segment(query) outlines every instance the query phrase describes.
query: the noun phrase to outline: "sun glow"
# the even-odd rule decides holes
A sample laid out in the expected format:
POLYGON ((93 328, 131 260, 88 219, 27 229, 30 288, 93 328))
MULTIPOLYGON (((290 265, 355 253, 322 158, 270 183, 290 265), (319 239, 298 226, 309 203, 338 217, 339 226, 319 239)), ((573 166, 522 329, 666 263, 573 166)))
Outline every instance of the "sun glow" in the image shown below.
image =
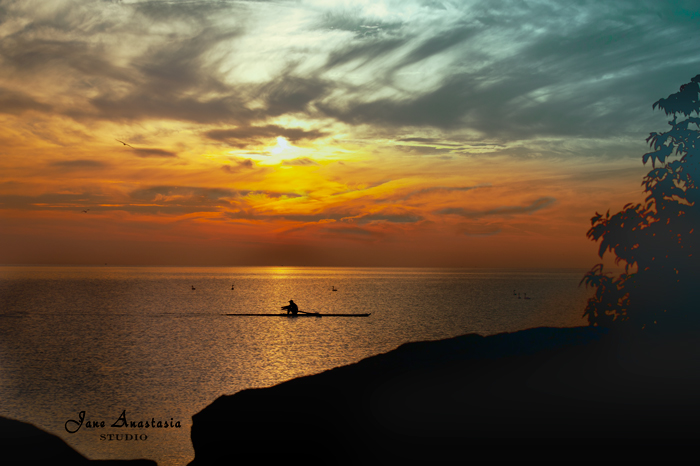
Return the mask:
POLYGON ((236 153, 236 155, 253 159, 258 165, 265 166, 278 166, 281 168, 289 168, 289 161, 297 158, 308 157, 313 150, 306 148, 298 147, 290 143, 288 139, 282 136, 277 136, 275 146, 267 146, 264 150, 257 152, 246 151, 243 153, 236 153))
POLYGON ((275 155, 278 155, 287 150, 293 147, 284 137, 279 136, 276 140, 277 140, 277 144, 273 147, 269 149, 269 152, 275 155))

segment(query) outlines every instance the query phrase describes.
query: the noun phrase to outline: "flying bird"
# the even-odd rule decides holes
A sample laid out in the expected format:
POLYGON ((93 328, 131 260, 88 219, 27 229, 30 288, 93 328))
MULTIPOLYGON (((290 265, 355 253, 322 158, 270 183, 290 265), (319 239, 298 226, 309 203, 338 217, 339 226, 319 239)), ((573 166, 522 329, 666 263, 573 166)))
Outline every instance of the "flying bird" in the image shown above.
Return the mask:
POLYGON ((133 150, 133 146, 131 146, 131 145, 127 143, 122 141, 115 138, 115 140, 116 140, 124 145, 132 148, 133 150))
POLYGON ((86 213, 91 209, 86 209, 88 210, 84 210, 81 212, 86 213))

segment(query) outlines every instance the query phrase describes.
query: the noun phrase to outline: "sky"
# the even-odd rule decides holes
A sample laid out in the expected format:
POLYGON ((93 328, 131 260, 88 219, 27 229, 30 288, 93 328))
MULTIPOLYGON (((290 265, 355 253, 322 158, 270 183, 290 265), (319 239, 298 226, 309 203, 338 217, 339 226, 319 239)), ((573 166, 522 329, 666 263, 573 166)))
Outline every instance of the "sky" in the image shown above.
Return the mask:
POLYGON ((212 1, 0 0, 0 264, 159 265, 243 266, 256 265, 467 267, 591 267, 598 262, 597 245, 586 238, 592 215, 644 200, 640 180, 652 168, 641 163, 649 133, 668 129, 665 115, 651 106, 700 73, 700 2, 696 1, 357 1, 212 1))

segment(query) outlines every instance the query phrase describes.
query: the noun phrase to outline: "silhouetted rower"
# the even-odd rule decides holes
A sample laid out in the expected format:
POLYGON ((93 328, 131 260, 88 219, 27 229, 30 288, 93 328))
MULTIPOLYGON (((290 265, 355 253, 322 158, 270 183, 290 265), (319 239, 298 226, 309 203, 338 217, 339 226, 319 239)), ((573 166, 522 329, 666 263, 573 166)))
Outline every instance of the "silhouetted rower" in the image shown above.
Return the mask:
POLYGON ((298 313, 298 306, 291 300, 289 301, 290 304, 287 306, 282 306, 282 309, 286 309, 287 310, 287 314, 297 315, 298 313))

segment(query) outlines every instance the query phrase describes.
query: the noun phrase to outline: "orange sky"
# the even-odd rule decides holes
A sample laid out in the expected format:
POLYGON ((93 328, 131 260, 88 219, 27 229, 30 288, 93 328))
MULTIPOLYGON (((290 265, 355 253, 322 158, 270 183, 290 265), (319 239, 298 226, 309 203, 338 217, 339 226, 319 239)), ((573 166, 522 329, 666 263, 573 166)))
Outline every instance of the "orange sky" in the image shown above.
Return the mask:
POLYGON ((592 267, 598 248, 584 237, 594 213, 642 200, 644 139, 650 131, 664 130, 663 115, 651 111, 651 105, 697 73, 697 63, 677 60, 696 39, 681 13, 667 11, 667 36, 656 36, 655 49, 637 37, 654 27, 654 11, 630 16, 621 5, 618 10, 500 11, 478 1, 436 9, 422 2, 337 4, 273 2, 278 8, 247 2, 212 4, 127 2, 118 4, 87 2, 9 2, 0 31, 0 264, 437 266, 464 267, 592 267), (617 19, 601 27, 599 14, 617 19), (667 67, 653 66, 665 52, 667 67), (577 24, 564 31, 560 24, 577 24))

